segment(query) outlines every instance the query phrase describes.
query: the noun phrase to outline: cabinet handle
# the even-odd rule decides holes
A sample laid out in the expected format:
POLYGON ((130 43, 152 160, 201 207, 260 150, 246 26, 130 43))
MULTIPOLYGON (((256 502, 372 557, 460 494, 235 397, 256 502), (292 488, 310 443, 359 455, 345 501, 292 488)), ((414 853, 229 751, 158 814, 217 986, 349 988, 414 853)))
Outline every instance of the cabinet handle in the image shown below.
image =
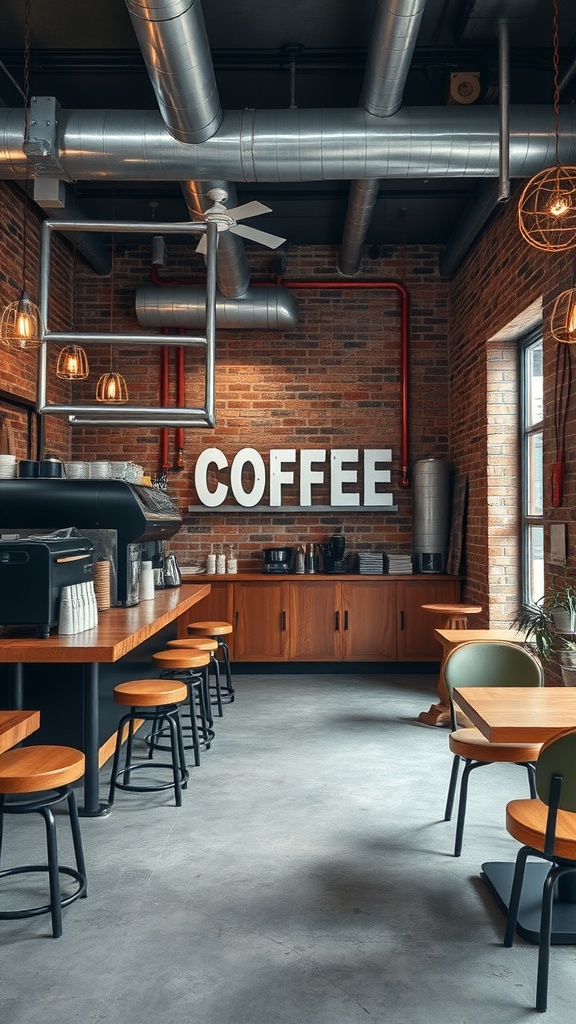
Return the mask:
POLYGON ((400 612, 400 629, 403 630, 404 628, 404 612, 402 609, 400 612))
POLYGON ((281 629, 282 631, 286 631, 286 612, 284 609, 282 612, 282 617, 281 621, 282 621, 281 629))
POLYGON ((344 630, 347 631, 348 629, 348 612, 347 608, 344 612, 344 630))
POLYGON ((335 630, 339 632, 340 626, 340 612, 336 610, 335 615, 335 630))
POLYGON ((236 629, 238 626, 239 616, 239 612, 237 609, 235 612, 235 623, 236 629))

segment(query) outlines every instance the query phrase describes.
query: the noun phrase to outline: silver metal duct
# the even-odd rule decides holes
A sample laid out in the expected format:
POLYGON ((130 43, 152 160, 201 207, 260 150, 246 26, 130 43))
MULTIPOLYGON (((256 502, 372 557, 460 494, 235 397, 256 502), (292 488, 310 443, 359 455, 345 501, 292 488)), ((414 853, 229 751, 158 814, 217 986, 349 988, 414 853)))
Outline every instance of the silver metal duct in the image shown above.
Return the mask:
POLYGON ((219 127, 223 114, 218 95, 210 50, 200 0, 125 0, 155 92, 161 114, 168 130, 174 138, 186 143, 200 143, 211 137, 219 127))
MULTIPOLYGON (((74 234, 64 233, 65 237, 73 244, 96 273, 100 275, 106 275, 110 273, 111 267, 111 251, 109 246, 101 239, 90 233, 79 231, 74 234)), ((82 221, 87 219, 82 209, 78 206, 71 188, 64 182, 64 205, 60 207, 44 204, 41 198, 35 196, 35 200, 40 208, 46 212, 50 220, 65 221, 75 220, 82 221)))
MULTIPOLYGON (((250 288, 240 299, 226 298, 216 294, 216 327, 227 329, 258 329, 282 331, 294 331, 298 322, 298 307, 294 295, 285 287, 266 286, 250 288)), ((203 287, 188 287, 184 286, 160 288, 153 285, 139 286, 136 292, 136 312, 139 323, 142 327, 157 328, 197 328, 205 322, 206 299, 203 287)))
MULTIPOLYGON (((185 146, 171 138, 157 112, 133 111, 62 111, 60 160, 68 178, 79 180, 160 180, 217 179, 248 182, 261 181, 279 182, 373 178, 425 178, 498 177, 499 111, 493 106, 453 106, 439 108, 425 107, 403 108, 385 120, 358 109, 234 111, 226 114, 218 133, 200 146, 185 146)), ((510 176, 524 179, 555 162, 554 112, 551 106, 510 106, 510 176)), ((26 178, 26 161, 22 149, 21 109, 0 110, 0 179, 26 178)), ((576 164, 576 106, 566 105, 560 109, 559 156, 563 163, 576 164)))
MULTIPOLYGON (((244 245, 240 237, 226 231, 219 234, 218 245, 217 280, 219 290, 225 297, 238 298, 246 294, 250 284, 250 273, 244 245)), ((228 193, 227 207, 231 208, 237 205, 236 186, 230 182, 212 180, 202 182, 194 181, 182 182, 182 189, 190 215, 192 220, 202 220, 204 212, 214 203, 207 196, 207 192, 214 188, 221 188, 228 193)))
MULTIPOLYGON (((379 0, 375 16, 368 56, 360 105, 366 111, 379 117, 389 117, 400 108, 403 92, 415 45, 426 0, 379 0)), ((361 259, 361 248, 364 242, 379 192, 379 178, 352 181, 338 262, 340 273, 351 277, 359 271, 361 259)))

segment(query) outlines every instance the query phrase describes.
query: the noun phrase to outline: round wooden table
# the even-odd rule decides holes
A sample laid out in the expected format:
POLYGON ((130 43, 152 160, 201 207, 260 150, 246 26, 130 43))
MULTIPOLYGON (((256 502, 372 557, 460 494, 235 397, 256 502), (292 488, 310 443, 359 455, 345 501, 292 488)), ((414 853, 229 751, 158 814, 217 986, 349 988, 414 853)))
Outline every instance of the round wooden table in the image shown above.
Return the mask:
MULTIPOLYGON (((459 603, 452 604, 425 604, 421 606, 423 610, 435 615, 439 620, 436 628, 445 629, 466 630, 468 625, 468 616, 480 614, 483 610, 481 606, 459 603)), ((446 655, 444 650, 441 662, 438 690, 438 702, 434 704, 427 711, 419 713, 418 720, 424 724, 434 726, 451 726, 450 703, 444 680, 443 667, 446 655)))

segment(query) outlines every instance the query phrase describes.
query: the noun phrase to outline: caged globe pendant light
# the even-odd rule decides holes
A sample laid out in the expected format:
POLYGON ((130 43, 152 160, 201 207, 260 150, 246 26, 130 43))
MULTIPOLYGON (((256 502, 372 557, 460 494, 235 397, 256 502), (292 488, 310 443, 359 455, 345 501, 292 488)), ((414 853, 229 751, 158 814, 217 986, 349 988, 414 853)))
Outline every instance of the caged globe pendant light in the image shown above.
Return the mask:
POLYGON ((551 335, 558 343, 571 344, 576 344, 576 271, 573 287, 564 291, 557 296, 552 309, 550 324, 551 335))
POLYGON ((26 0, 25 9, 24 54, 23 96, 24 114, 23 137, 23 150, 26 157, 26 182, 23 203, 22 250, 22 284, 19 298, 4 309, 0 322, 0 339, 11 348, 32 350, 41 346, 40 315, 38 306, 31 301, 26 287, 27 269, 27 254, 28 240, 27 236, 28 216, 28 180, 29 112, 30 34, 30 0, 26 0))
POLYGON ((520 197, 518 209, 518 221, 521 235, 532 246, 543 251, 554 252, 566 250, 576 246, 576 167, 561 164, 559 160, 559 62, 558 7, 557 0, 553 0, 553 46, 554 80, 555 150, 555 165, 540 172, 530 179, 520 197))

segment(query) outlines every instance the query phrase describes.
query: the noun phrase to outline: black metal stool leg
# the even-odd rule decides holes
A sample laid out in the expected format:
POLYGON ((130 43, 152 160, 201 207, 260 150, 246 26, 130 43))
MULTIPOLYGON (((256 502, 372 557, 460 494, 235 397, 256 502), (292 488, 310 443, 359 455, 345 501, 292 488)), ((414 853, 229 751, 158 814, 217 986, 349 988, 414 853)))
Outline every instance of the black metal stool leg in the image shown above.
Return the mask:
MULTIPOLYGON (((71 788, 68 798, 68 809, 77 871, 87 879, 87 875, 80 826, 77 804, 74 792, 71 788)), ((82 898, 87 898, 87 884, 82 894, 82 898)))
POLYGON ((41 807, 40 812, 45 821, 50 898, 50 902, 53 937, 58 939, 62 934, 62 918, 61 897, 60 878, 58 866, 58 852, 54 817, 50 807, 41 807))
POLYGON ((222 688, 222 701, 225 703, 232 703, 235 698, 235 691, 232 683, 231 668, 229 652, 229 648, 226 642, 220 638, 217 638, 218 646, 223 651, 226 679, 226 686, 222 688))
MULTIPOLYGON (((223 710, 221 689, 220 682, 220 668, 218 658, 212 652, 210 666, 214 671, 214 689, 215 701, 213 702, 217 709, 218 717, 223 717, 223 710)), ((209 695, 211 691, 209 686, 209 695)))

